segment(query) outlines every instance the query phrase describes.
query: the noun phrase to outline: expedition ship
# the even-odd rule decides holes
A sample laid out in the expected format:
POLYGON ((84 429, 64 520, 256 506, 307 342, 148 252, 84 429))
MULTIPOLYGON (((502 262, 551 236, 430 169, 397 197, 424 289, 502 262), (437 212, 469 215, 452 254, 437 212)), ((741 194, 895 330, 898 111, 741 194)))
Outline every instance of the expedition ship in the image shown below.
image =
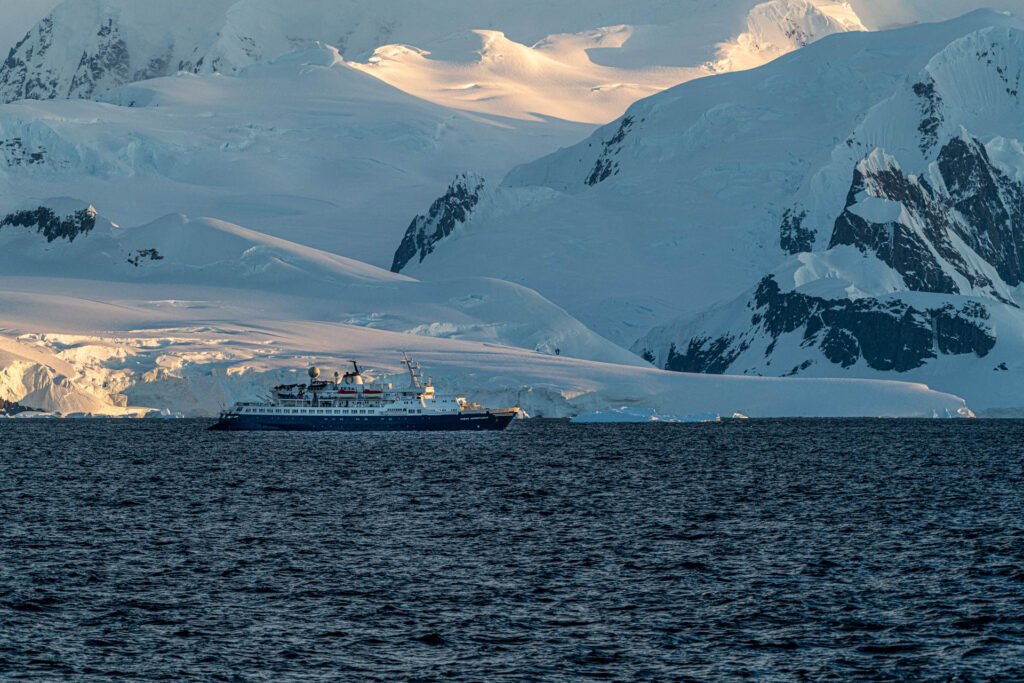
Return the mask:
POLYGON ((222 412, 212 430, 368 431, 415 431, 504 430, 519 411, 518 406, 510 409, 489 410, 462 397, 437 395, 430 378, 424 383, 420 366, 403 354, 403 364, 407 366, 411 381, 409 387, 396 389, 390 384, 366 382, 356 361, 351 361, 353 369, 342 376, 335 372, 333 382, 320 380, 317 367, 309 368, 310 383, 306 384, 281 385, 273 388, 269 399, 262 402, 240 402, 222 412))

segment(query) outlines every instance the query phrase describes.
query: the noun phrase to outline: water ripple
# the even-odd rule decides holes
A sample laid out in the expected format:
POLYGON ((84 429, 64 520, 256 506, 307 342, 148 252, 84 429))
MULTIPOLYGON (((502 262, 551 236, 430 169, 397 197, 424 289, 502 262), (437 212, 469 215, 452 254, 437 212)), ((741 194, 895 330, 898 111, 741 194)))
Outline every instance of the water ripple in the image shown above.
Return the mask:
POLYGON ((209 433, 204 422, 0 421, 0 678, 180 678, 228 680, 428 680, 557 679, 976 680, 1024 678, 1024 421, 740 421, 717 424, 616 426, 528 422, 499 434, 323 434, 209 433))

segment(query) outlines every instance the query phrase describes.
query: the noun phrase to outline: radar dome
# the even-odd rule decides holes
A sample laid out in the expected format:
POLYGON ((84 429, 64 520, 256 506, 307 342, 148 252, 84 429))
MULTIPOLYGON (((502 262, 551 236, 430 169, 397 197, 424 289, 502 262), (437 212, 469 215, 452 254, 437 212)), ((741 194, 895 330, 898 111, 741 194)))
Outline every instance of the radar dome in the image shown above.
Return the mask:
POLYGON ((308 374, 311 379, 315 379, 319 377, 320 373, 319 369, 315 366, 313 366, 308 369, 308 374))

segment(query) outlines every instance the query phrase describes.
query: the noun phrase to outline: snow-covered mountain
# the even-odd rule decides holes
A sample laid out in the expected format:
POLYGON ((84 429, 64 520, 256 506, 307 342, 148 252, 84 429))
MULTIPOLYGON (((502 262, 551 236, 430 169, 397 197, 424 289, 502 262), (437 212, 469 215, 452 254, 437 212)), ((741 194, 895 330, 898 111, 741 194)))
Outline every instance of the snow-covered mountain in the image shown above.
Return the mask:
MULTIPOLYGON (((676 14, 657 26, 622 23, 581 32, 550 35, 532 45, 518 43, 501 32, 478 30, 450 36, 439 42, 422 46, 390 45, 378 48, 361 69, 409 93, 457 109, 519 117, 544 116, 602 124, 620 115, 631 102, 677 84, 715 73, 752 68, 833 33, 866 29, 848 3, 826 0, 770 0, 756 5, 708 3, 676 6, 676 14), (734 11, 749 8, 740 22, 734 11)), ((623 21, 649 21, 650 3, 633 3, 624 6, 623 21)))
POLYGON ((57 0, 0 0, 0 12, 11 35, 0 33, 0 49, 11 49, 0 71, 0 99, 92 98, 122 84, 182 71, 231 73, 255 63, 279 57, 306 42, 317 41, 332 45, 350 60, 359 60, 366 71, 410 93, 448 106, 509 116, 535 113, 601 123, 616 117, 633 100, 697 76, 757 66, 832 33, 948 19, 981 6, 1024 13, 1023 0, 729 0, 706 2, 648 2, 529 0, 513 3, 436 0, 430 3, 350 0, 190 0, 164 4, 131 0, 67 0, 54 9, 57 0), (25 34, 32 16, 39 22, 25 34))
POLYGON ((387 267, 406 218, 445 187, 447 178, 467 168, 501 176, 511 167, 583 137, 593 127, 574 124, 471 117, 409 96, 350 67, 330 45, 307 44, 278 59, 248 67, 231 76, 182 74, 123 86, 104 95, 102 101, 26 101, 0 106, 0 212, 19 205, 27 198, 69 195, 91 203, 118 224, 139 225, 170 213, 210 216, 387 267))
POLYGON ((634 347, 664 365, 691 371, 702 365, 724 372, 834 374, 836 366, 868 372, 947 374, 941 385, 952 391, 984 394, 988 407, 1005 408, 1020 402, 1020 358, 1024 343, 1024 212, 1022 96, 1019 79, 1024 78, 1024 32, 1016 27, 996 26, 969 33, 935 55, 920 73, 871 110, 849 138, 835 151, 831 163, 809 178, 783 219, 781 241, 785 249, 799 254, 789 267, 764 278, 746 299, 702 319, 655 330, 634 347))
POLYGON ((19 102, 0 107, 0 211, 19 205, 27 198, 69 195, 94 204, 119 224, 139 225, 169 213, 212 216, 315 247, 339 252, 387 267, 407 218, 438 195, 452 176, 468 170, 493 180, 514 166, 584 138, 594 126, 551 119, 552 115, 583 121, 609 120, 640 96, 714 69, 715 55, 748 44, 750 59, 763 60, 829 32, 860 27, 848 6, 829 0, 731 0, 685 8, 675 3, 564 2, 470 3, 452 0, 430 3, 301 0, 286 6, 265 0, 186 0, 168 5, 121 0, 75 0, 61 4, 35 27, 0 68, 0 98, 19 102), (344 60, 332 42, 351 55, 368 57, 388 40, 432 47, 432 55, 403 70, 376 60, 362 64, 344 60), (660 67, 661 59, 684 67, 660 67))
POLYGON ((61 413, 138 414, 155 407, 189 415, 210 416, 231 401, 259 396, 268 385, 291 380, 311 362, 338 368, 344 358, 360 357, 373 373, 403 381, 398 350, 409 349, 437 377, 439 386, 497 404, 519 401, 530 414, 564 416, 613 404, 643 405, 676 412, 712 411, 758 415, 862 415, 927 416, 968 415, 962 399, 915 385, 898 383, 715 378, 659 371, 626 350, 603 339, 533 291, 503 281, 469 278, 427 283, 219 221, 174 215, 134 229, 117 227, 91 207, 68 199, 54 199, 0 216, 0 398, 61 413))
POLYGON ((831 33, 865 28, 848 4, 835 0, 736 0, 720 3, 623 3, 611 0, 594 0, 584 4, 544 0, 510 3, 439 0, 429 3, 398 2, 368 3, 361 0, 298 0, 284 5, 274 0, 185 0, 163 5, 125 0, 68 0, 42 19, 12 50, 0 70, 0 100, 72 98, 91 99, 121 85, 180 72, 229 74, 256 63, 277 58, 310 41, 332 45, 350 60, 365 60, 362 70, 416 96, 457 109, 521 118, 539 115, 601 124, 619 115, 633 101, 686 80, 716 72, 756 66, 831 33))
MULTIPOLYGON (((981 78, 931 67, 952 42, 995 27, 1007 52, 994 61, 1010 70, 1019 21, 991 12, 884 36, 865 33, 855 5, 829 0, 650 2, 409 3, 354 0, 185 0, 168 7, 126 0, 69 0, 41 20, 0 68, 0 195, 0 398, 51 409, 119 413, 144 405, 203 415, 315 363, 370 355, 379 375, 399 370, 387 354, 408 347, 448 376, 449 386, 501 404, 520 398, 528 411, 561 416, 614 405, 639 405, 677 414, 712 411, 753 415, 965 415, 963 399, 891 378, 950 384, 944 358, 996 360, 1015 377, 1006 330, 1016 325, 1019 264, 1012 204, 1019 190, 1015 104, 973 113, 955 82, 981 78), (817 347, 826 360, 797 371, 816 378, 711 377, 708 372, 768 374, 792 356, 784 340, 772 346, 773 370, 742 361, 681 367, 677 358, 699 334, 717 341, 697 355, 714 356, 726 335, 760 335, 759 320, 731 327, 737 307, 796 309, 799 301, 854 338, 839 354, 833 333, 817 347), (921 342, 891 367, 875 367, 874 341, 906 333, 921 342), (861 326, 879 307, 902 315, 900 325, 861 326), (567 150, 638 98, 653 93, 613 123, 567 150), (849 280, 842 295, 829 287, 840 273, 849 280), (736 72, 784 56, 760 70, 736 72), (925 353, 924 328, 936 352, 925 353)), ((785 319, 795 331, 816 323, 785 319)))
POLYGON ((949 22, 893 31, 832 36, 759 69, 689 83, 637 103, 622 117, 580 144, 513 171, 497 188, 484 181, 465 218, 436 226, 428 215, 410 225, 394 268, 424 279, 449 268, 508 279, 537 289, 603 335, 632 347, 659 366, 688 371, 908 378, 966 395, 975 407, 998 409, 1020 404, 1021 367, 1024 233, 1023 139, 1024 24, 1015 17, 983 10, 949 22))
MULTIPOLYGON (((224 307, 259 309, 248 318, 342 322, 409 334, 502 343, 539 352, 633 365, 644 364, 632 354, 590 332, 561 309, 521 286, 496 280, 460 278, 424 283, 345 257, 300 245, 218 220, 171 215, 141 227, 119 228, 94 209, 67 199, 54 199, 0 216, 0 271, 6 279, 38 284, 37 291, 72 289, 80 296, 94 287, 101 291, 119 283, 161 291, 161 300, 200 299, 213 303, 188 310, 187 316, 193 320, 207 317, 202 311, 209 307, 215 316, 223 315, 224 307)), ((106 329, 129 329, 140 322, 128 307, 121 314, 111 312, 102 319, 106 329)), ((147 325, 160 318, 158 306, 141 321, 147 325)))

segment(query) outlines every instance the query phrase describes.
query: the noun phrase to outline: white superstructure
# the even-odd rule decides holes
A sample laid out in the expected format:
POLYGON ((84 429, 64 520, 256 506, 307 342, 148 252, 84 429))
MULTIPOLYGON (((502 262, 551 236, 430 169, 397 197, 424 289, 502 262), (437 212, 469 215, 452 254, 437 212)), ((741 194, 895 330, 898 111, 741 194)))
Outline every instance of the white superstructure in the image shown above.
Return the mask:
POLYGON ((267 402, 238 402, 227 414, 250 416, 278 415, 282 416, 351 417, 402 417, 424 415, 456 415, 480 413, 482 418, 489 412, 480 404, 467 401, 464 397, 437 395, 431 377, 424 381, 420 366, 403 353, 403 362, 408 368, 410 380, 409 387, 395 389, 391 383, 366 382, 356 360, 350 360, 353 369, 341 375, 335 371, 333 381, 321 381, 319 368, 309 367, 310 382, 306 384, 281 385, 274 387, 267 402))

